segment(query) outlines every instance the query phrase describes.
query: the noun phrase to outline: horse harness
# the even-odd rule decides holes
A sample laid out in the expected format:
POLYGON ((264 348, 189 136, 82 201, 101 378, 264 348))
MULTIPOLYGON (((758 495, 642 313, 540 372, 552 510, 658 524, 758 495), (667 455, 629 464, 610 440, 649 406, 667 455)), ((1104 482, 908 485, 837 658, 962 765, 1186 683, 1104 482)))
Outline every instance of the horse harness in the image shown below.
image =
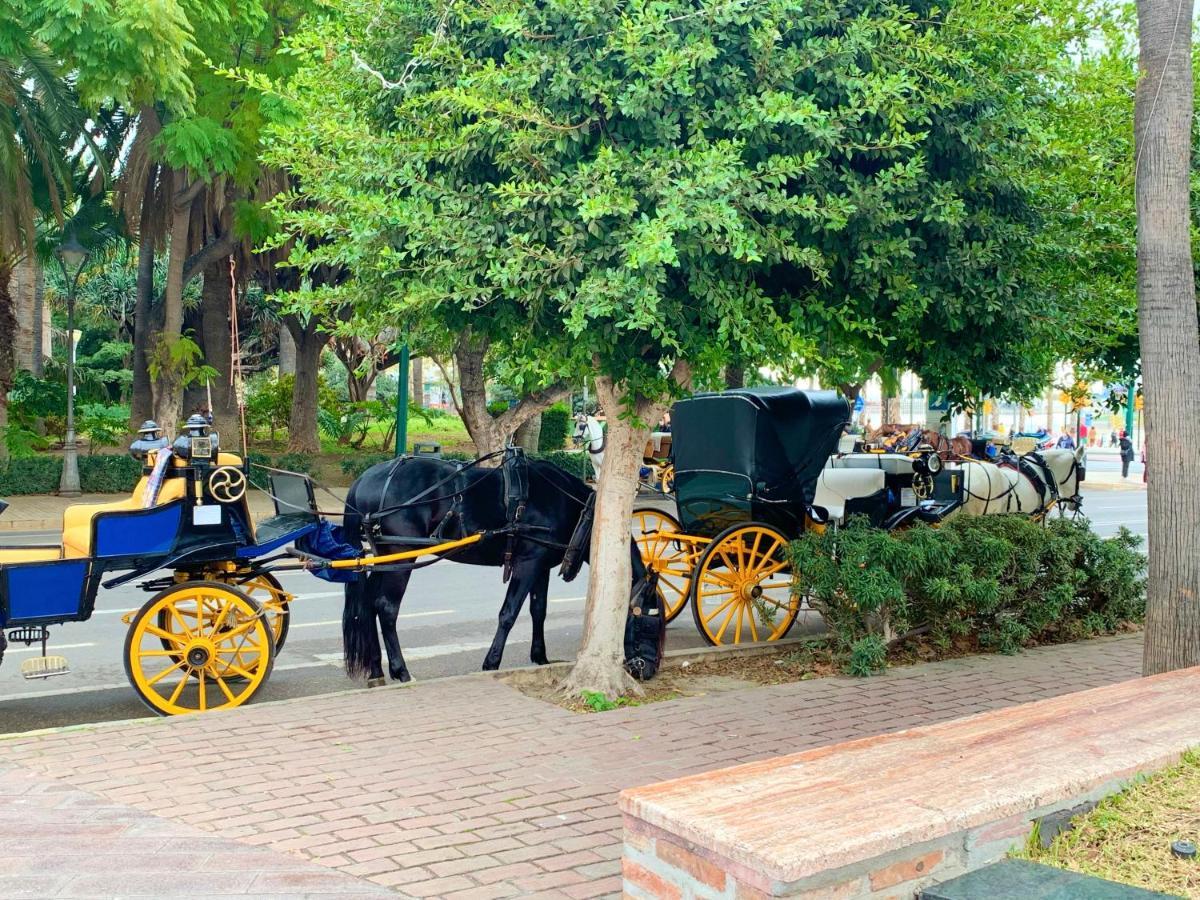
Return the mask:
MULTIPOLYGON (((493 452, 466 464, 457 465, 453 472, 429 486, 408 500, 362 516, 364 534, 375 553, 380 544, 440 543, 466 536, 462 508, 465 495, 483 481, 468 483, 464 475, 466 471, 489 459, 502 456, 500 469, 505 517, 505 526, 487 531, 487 536, 507 536, 503 560, 503 580, 506 584, 511 578, 513 557, 519 540, 527 540, 549 547, 566 550, 569 546, 534 535, 534 531, 547 531, 545 527, 528 525, 524 521, 529 499, 530 479, 529 461, 522 448, 510 445, 503 450, 493 452), (450 507, 437 523, 428 539, 383 535, 381 522, 389 515, 404 509, 450 499, 450 507), (446 492, 438 490, 449 486, 446 492)), ((400 457, 390 466, 381 495, 386 497, 395 473, 411 457, 400 457)), ((586 504, 576 529, 576 535, 585 528, 590 535, 590 504, 586 504)), ((415 568, 429 563, 411 565, 415 568)))

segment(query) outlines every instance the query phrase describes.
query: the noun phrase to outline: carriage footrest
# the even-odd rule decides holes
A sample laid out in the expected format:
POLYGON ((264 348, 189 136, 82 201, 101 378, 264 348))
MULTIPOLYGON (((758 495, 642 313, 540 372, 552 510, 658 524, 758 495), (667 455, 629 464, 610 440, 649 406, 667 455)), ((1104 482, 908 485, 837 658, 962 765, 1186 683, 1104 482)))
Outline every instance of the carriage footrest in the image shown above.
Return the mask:
POLYGON ((21 661, 21 672, 23 677, 28 680, 44 679, 61 675, 69 674, 70 670, 67 659, 62 656, 43 656, 21 661))
POLYGON ((24 626, 23 627, 13 628, 8 631, 8 639, 9 643, 23 643, 28 646, 37 643, 44 643, 48 638, 49 632, 44 626, 24 626))

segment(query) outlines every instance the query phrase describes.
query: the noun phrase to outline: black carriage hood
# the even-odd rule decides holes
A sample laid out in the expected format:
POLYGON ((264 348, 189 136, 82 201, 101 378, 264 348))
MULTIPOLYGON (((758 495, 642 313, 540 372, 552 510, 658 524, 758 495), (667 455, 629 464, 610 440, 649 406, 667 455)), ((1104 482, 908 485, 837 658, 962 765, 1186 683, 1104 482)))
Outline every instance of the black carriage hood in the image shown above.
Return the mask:
POLYGON ((850 414, 849 404, 834 391, 809 391, 785 387, 769 387, 699 394, 675 404, 672 411, 673 458, 677 474, 688 471, 725 471, 748 476, 757 487, 757 493, 767 500, 812 502, 817 478, 834 451, 850 414))

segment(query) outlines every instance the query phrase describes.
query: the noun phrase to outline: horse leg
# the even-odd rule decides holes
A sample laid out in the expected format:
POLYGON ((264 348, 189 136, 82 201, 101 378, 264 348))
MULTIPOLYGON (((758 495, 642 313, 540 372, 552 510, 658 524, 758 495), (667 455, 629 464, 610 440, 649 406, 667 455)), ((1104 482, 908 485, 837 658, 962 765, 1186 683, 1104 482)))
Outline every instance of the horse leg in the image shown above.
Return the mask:
POLYGON ((542 567, 537 574, 530 595, 530 611, 532 619, 532 638, 530 658, 533 663, 539 665, 544 665, 548 663, 544 632, 544 626, 548 604, 548 590, 550 571, 549 567, 542 567))
POLYGON ((515 565, 505 598, 498 617, 498 627, 493 641, 485 658, 482 668, 486 671, 499 669, 504 648, 509 634, 518 617, 526 596, 530 593, 538 576, 538 570, 530 560, 523 560, 515 565))
MULTIPOLYGON (((411 570, 382 575, 383 585, 379 596, 377 609, 381 632, 388 659, 389 674, 393 680, 403 683, 411 681, 412 677, 405 663, 398 637, 396 624, 400 606, 411 575, 411 570)), ((378 683, 383 683, 381 675, 378 683)))

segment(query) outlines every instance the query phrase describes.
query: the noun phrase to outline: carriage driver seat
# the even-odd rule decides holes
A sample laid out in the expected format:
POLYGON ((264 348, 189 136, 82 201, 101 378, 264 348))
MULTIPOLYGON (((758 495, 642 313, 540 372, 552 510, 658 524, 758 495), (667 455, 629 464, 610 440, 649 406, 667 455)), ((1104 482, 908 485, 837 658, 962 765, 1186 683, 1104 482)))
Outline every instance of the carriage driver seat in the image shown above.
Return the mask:
POLYGON ((827 510, 830 523, 844 524, 849 515, 860 513, 870 516, 874 522, 875 517, 886 515, 886 501, 885 472, 881 469, 855 468, 826 468, 821 470, 817 483, 814 504, 827 510))

